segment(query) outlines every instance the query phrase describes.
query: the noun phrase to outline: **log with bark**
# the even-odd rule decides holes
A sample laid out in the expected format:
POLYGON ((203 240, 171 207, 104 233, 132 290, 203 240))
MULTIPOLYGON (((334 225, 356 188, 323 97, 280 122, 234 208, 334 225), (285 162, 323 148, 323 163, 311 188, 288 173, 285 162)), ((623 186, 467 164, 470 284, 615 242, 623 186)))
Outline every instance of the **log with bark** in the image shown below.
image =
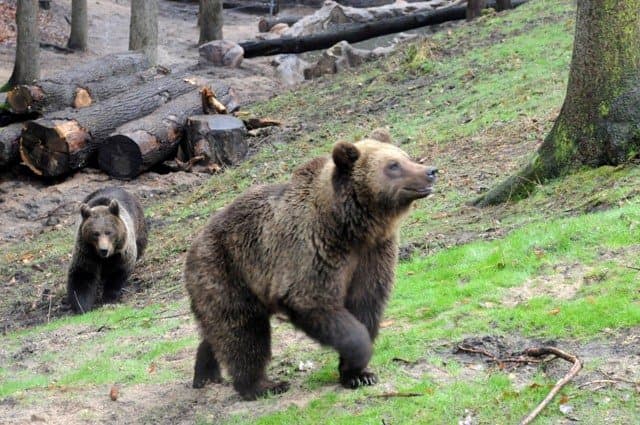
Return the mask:
MULTIPOLYGON (((343 40, 352 43, 361 41, 380 36, 455 20, 462 20, 466 18, 466 5, 439 9, 431 12, 421 13, 387 19, 383 19, 373 22, 338 27, 333 30, 301 37, 284 37, 277 39, 246 41, 239 43, 244 50, 244 57, 249 58, 287 53, 300 53, 327 48, 343 40)), ((527 2, 529 0, 513 0, 512 5, 516 7, 527 2)), ((488 7, 495 7, 495 1, 488 1, 488 7)))
POLYGON ((229 90, 228 86, 219 85, 212 90, 204 87, 200 92, 192 91, 177 98, 160 107, 154 112, 142 118, 132 121, 121 126, 100 145, 98 152, 98 167, 111 176, 120 179, 131 179, 171 156, 174 155, 182 138, 185 122, 189 116, 202 114, 204 105, 213 103, 213 99, 219 96, 218 101, 228 99, 227 94, 229 90))
POLYGON ((76 107, 85 107, 88 103, 122 93, 131 85, 138 84, 156 73, 152 70, 145 72, 150 66, 147 58, 141 53, 129 52, 104 56, 88 62, 68 71, 62 72, 45 79, 40 80, 34 84, 17 86, 7 94, 7 102, 12 112, 20 114, 32 111, 40 113, 44 113, 61 109, 71 106, 76 107), (132 75, 138 73, 137 77, 132 75))
POLYGON ((183 147, 189 158, 203 158, 204 162, 221 166, 234 165, 240 162, 247 155, 248 145, 245 139, 246 129, 243 122, 239 119, 230 115, 199 115, 188 117, 186 124, 186 138, 183 147))
POLYGON ((196 89, 198 79, 169 76, 139 86, 133 91, 115 96, 86 108, 74 110, 70 108, 45 115, 41 118, 28 123, 22 134, 20 152, 23 162, 36 174, 49 177, 62 175, 87 165, 91 157, 97 150, 100 143, 118 127, 123 124, 149 114, 172 99, 196 89))
POLYGON ((24 126, 22 123, 15 123, 8 126, 0 128, 0 167, 6 167, 18 161, 19 157, 19 144, 20 136, 24 126))

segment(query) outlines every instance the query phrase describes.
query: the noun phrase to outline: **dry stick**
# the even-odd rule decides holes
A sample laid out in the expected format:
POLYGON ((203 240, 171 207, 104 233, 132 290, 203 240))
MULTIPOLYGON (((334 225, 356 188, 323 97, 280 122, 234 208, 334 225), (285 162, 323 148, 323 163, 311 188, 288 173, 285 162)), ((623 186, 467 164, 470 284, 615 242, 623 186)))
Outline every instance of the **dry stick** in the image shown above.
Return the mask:
POLYGON ((416 397, 423 396, 426 394, 418 393, 414 393, 393 392, 389 393, 385 393, 374 395, 372 395, 372 397, 377 398, 383 398, 385 399, 397 397, 416 397))
POLYGON ((550 402, 561 389, 565 385, 582 369, 582 363, 577 357, 554 347, 549 347, 543 346, 543 347, 527 349, 524 353, 524 355, 535 357, 539 357, 550 354, 554 355, 567 361, 573 363, 573 365, 568 373, 563 378, 558 381, 543 401, 525 418, 520 423, 520 425, 526 425, 531 423, 537 416, 550 402))
POLYGON ((602 379, 600 380, 595 380, 586 382, 579 385, 576 387, 579 389, 595 384, 614 384, 621 383, 622 381, 610 379, 602 379))

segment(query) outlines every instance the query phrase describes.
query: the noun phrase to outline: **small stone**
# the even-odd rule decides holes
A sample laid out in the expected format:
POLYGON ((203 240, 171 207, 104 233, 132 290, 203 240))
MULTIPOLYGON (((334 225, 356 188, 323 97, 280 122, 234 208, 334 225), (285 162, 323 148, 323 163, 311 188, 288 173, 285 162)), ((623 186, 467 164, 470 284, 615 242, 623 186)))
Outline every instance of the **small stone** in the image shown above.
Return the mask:
POLYGON ((244 51, 242 47, 236 43, 228 40, 215 40, 204 44, 199 47, 199 53, 202 61, 213 64, 214 66, 239 67, 244 57, 244 51))

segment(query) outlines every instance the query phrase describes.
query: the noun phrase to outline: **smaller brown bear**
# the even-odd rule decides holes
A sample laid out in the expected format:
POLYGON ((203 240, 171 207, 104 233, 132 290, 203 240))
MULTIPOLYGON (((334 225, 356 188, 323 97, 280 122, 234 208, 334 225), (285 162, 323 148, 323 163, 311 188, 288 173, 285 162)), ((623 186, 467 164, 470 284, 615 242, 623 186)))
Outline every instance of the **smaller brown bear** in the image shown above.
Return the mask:
POLYGON ((68 301, 74 311, 83 313, 92 309, 101 288, 103 301, 114 301, 119 298, 123 286, 132 272, 136 261, 142 255, 147 243, 147 227, 142 206, 137 198, 122 188, 110 187, 95 191, 85 198, 80 208, 81 220, 78 229, 71 263, 68 274, 68 301))
POLYGON ((355 144, 340 142, 334 146, 332 155, 316 158, 298 168, 287 183, 252 187, 215 214, 194 241, 187 254, 185 265, 185 283, 191 299, 191 306, 202 332, 202 340, 197 350, 193 383, 193 388, 201 388, 208 382, 221 382, 220 366, 226 366, 235 388, 244 399, 251 400, 269 393, 276 394, 288 390, 288 383, 271 381, 265 373, 271 354, 270 316, 277 311, 286 314, 294 325, 321 344, 335 349, 339 355, 339 378, 342 385, 349 388, 375 384, 378 378, 368 367, 384 309, 393 284, 398 251, 398 233, 401 219, 406 216, 413 202, 431 194, 438 170, 415 162, 403 151, 390 143, 391 137, 387 131, 380 129, 355 144))

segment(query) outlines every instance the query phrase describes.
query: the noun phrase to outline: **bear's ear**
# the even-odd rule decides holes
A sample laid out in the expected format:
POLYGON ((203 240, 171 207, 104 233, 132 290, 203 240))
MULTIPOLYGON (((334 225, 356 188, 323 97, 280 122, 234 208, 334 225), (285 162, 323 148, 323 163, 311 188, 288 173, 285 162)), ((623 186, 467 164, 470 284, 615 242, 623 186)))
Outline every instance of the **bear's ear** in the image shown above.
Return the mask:
POLYGON ((374 130, 373 130, 369 137, 371 139, 377 140, 377 141, 385 143, 392 143, 392 139, 390 134, 388 130, 384 128, 378 128, 374 130))
POLYGON ((117 216, 119 213, 119 205, 117 200, 113 199, 112 199, 109 204, 108 208, 110 213, 117 216))
POLYGON ((338 142, 334 147, 332 157, 337 169, 342 172, 350 172, 352 169, 354 164, 358 159, 360 154, 357 148, 354 144, 346 142, 338 142))
POLYGON ((90 217, 91 213, 91 208, 85 203, 84 202, 81 206, 80 210, 82 218, 86 220, 86 219, 90 217))

